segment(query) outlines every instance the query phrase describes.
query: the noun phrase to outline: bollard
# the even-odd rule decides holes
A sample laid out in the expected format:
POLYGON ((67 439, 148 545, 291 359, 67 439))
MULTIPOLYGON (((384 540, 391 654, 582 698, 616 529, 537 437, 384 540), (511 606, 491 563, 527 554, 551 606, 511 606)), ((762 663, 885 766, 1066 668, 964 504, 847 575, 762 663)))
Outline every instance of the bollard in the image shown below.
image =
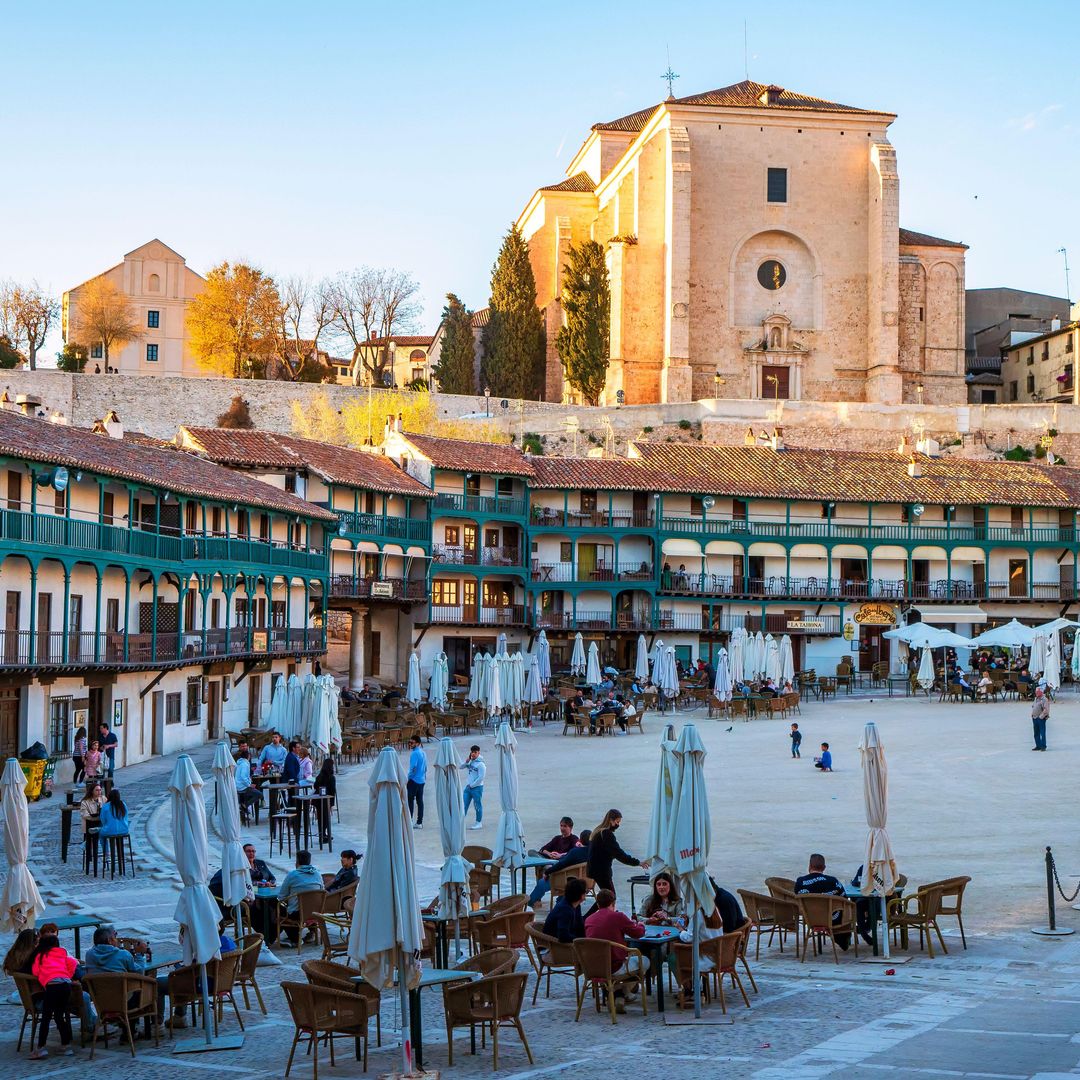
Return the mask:
POLYGON ((1055 885, 1054 876, 1054 862, 1051 847, 1047 846, 1045 850, 1045 864, 1047 887, 1048 919, 1048 926, 1032 928, 1033 933, 1040 936, 1053 937, 1070 935, 1074 933, 1073 928, 1057 928, 1056 921, 1054 889, 1055 885))

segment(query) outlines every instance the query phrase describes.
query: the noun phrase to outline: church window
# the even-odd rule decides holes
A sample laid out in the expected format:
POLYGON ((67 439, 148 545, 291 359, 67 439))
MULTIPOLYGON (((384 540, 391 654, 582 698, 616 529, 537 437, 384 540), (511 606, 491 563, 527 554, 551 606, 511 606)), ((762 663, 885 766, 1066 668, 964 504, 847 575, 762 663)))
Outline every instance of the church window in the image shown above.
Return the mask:
POLYGON ((156 329, 160 327, 160 311, 156 310, 147 310, 147 327, 156 329))
POLYGON ((771 203, 787 203, 787 169, 770 167, 767 170, 767 201, 771 203))
POLYGON ((762 287, 771 291, 779 290, 786 283, 786 271, 780 262, 774 259, 770 259, 763 262, 759 267, 757 273, 757 280, 762 287))

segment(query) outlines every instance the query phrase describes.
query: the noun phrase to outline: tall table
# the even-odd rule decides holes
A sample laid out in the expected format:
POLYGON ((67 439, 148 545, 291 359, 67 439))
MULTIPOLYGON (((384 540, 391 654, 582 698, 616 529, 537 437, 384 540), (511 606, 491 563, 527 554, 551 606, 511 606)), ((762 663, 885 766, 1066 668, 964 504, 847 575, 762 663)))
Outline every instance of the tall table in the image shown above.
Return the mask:
MULTIPOLYGON (((320 802, 324 804, 323 808, 325 815, 325 842, 332 853, 331 801, 332 796, 326 793, 320 794, 312 790, 303 790, 294 797, 294 804, 301 808, 300 821, 297 832, 299 841, 300 828, 302 827, 304 839, 304 846, 310 850, 311 842, 311 813, 314 808, 316 818, 320 817, 316 806, 320 802)), ((321 826, 318 830, 318 844, 321 851, 324 843, 323 831, 321 826)))
POLYGON ((275 911, 280 890, 275 886, 262 886, 254 888, 255 906, 259 915, 260 930, 268 948, 271 942, 276 945, 277 941, 277 931, 275 911))

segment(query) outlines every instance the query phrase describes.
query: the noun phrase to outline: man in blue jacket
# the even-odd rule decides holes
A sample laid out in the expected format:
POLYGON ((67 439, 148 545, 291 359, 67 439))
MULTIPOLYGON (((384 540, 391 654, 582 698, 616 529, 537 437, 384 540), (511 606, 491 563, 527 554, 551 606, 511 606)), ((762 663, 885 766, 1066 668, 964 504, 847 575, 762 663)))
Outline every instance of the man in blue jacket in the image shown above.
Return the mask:
POLYGON ((410 816, 412 816, 415 803, 416 811, 416 820, 414 828, 418 830, 423 829, 424 803, 424 789, 426 782, 427 762, 422 746, 422 741, 419 735, 413 735, 410 740, 411 749, 407 781, 407 797, 410 816))

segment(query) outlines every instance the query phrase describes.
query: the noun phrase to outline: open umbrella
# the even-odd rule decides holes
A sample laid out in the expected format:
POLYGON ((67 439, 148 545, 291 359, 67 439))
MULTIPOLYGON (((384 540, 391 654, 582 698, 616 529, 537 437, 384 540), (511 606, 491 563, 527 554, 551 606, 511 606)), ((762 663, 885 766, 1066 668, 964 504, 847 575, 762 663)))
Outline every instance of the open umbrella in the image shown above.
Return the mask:
POLYGON ((29 821, 27 800, 25 795, 26 779, 16 758, 7 758, 0 783, 0 808, 2 808, 4 849, 8 865, 8 872, 0 896, 0 930, 16 932, 33 927, 37 916, 44 912, 45 906, 29 868, 29 821))
POLYGON ((637 641, 634 674, 637 681, 649 678, 649 667, 647 643, 644 634, 639 634, 637 641))
POLYGON ((732 682, 742 682, 745 678, 745 663, 747 636, 745 629, 740 626, 732 631, 729 642, 728 656, 732 682))
POLYGON ((1060 686, 1061 678, 1061 653, 1060 636, 1058 632, 1051 632, 1047 638, 1045 654, 1045 662, 1043 676, 1047 685, 1051 690, 1055 690, 1060 686))
POLYGON ((701 1012, 699 966, 700 929, 703 920, 715 910, 715 895, 708 875, 707 864, 711 840, 711 827, 707 794, 703 771, 705 748, 694 724, 685 724, 672 751, 674 762, 671 814, 668 829, 667 860, 678 880, 688 915, 693 923, 693 980, 696 1018, 701 1012))
POLYGON ((222 885, 222 905, 234 910, 238 937, 241 929, 240 905, 251 892, 251 880, 248 860, 244 854, 240 838, 240 811, 235 780, 235 763, 227 741, 221 740, 215 749, 212 767, 214 779, 216 812, 222 843, 221 863, 222 885))
POLYGON ((441 870, 438 910, 441 919, 455 919, 456 958, 460 959, 460 919, 469 913, 469 873, 474 866, 461 856, 465 844, 463 796, 456 752, 451 738, 443 737, 439 742, 434 762, 436 805, 440 829, 440 837, 444 859, 441 870))
POLYGON ((586 661, 582 635, 579 631, 575 636, 570 666, 570 671, 571 675, 580 676, 584 676, 586 669, 586 661))
POLYGON ((919 666, 917 676, 917 685, 924 690, 930 690, 933 686, 935 678, 935 674, 931 647, 924 646, 921 653, 919 666))
POLYGON ((726 702, 731 700, 733 687, 729 665, 727 649, 720 648, 717 658, 716 673, 713 690, 714 696, 719 702, 726 702))
POLYGON ((418 654, 414 650, 409 658, 405 700, 413 706, 419 705, 422 697, 420 685, 420 667, 418 654))
POLYGON ((208 851, 207 828, 202 779, 189 755, 181 754, 177 759, 168 784, 172 814, 172 836, 175 860, 182 887, 173 917, 183 931, 184 963, 201 965, 205 1041, 192 1040, 178 1048, 194 1052, 206 1046, 225 1046, 226 1040, 212 1038, 212 1020, 206 980, 206 963, 220 956, 218 925, 222 914, 208 887, 208 851))
POLYGON ((429 701, 433 706, 439 709, 446 709, 448 700, 448 662, 445 652, 438 652, 433 663, 428 695, 429 701))
POLYGON ((594 641, 589 645, 587 667, 585 681, 592 687, 598 687, 601 681, 601 675, 599 663, 597 643, 594 641))
POLYGON ((418 984, 420 976, 419 954, 425 941, 415 878, 412 822, 406 806, 405 777, 395 748, 385 747, 380 751, 368 781, 370 793, 367 830, 367 846, 355 898, 355 904, 348 942, 348 955, 357 962, 366 981, 379 991, 392 986, 396 970, 401 1006, 403 1071, 408 1076, 412 1069, 408 990, 418 984))
POLYGON ((288 699, 287 685, 284 675, 278 675, 274 683, 274 688, 268 717, 266 723, 266 727, 280 732, 287 719, 288 699))
POLYGON ((986 631, 971 639, 967 644, 978 648, 987 647, 1016 648, 1031 647, 1035 637, 1036 630, 1020 623, 1014 618, 1007 623, 986 631))
POLYGON ((547 686, 551 680, 550 648, 545 630, 540 630, 537 640, 537 656, 539 664, 539 672, 542 685, 547 686))
POLYGON ((779 646, 781 675, 780 680, 781 686, 789 683, 793 685, 795 676, 792 643, 789 635, 785 634, 781 637, 779 646))
POLYGON ((665 869, 670 870, 667 844, 673 792, 673 774, 675 763, 672 752, 676 744, 673 725, 667 723, 660 744, 661 752, 655 787, 648 837, 646 843, 646 860, 651 863, 650 874, 654 877, 665 869))
MULTIPOLYGON (((863 865, 861 890, 864 896, 875 894, 881 897, 883 917, 887 912, 887 899, 895 890, 897 877, 896 864, 887 830, 888 790, 888 772, 883 747, 875 724, 869 721, 865 726, 863 736, 859 746, 862 765, 866 818, 869 829, 863 865)), ((883 928, 884 956, 889 956, 889 939, 887 919, 883 928)))
POLYGON ((770 633, 764 640, 765 650, 763 667, 762 669, 767 679, 779 684, 781 677, 781 670, 779 644, 770 633))
POLYGON ((495 742, 498 759, 501 811, 493 847, 492 864, 510 869, 511 873, 523 865, 526 854, 524 831, 517 809, 519 784, 516 757, 517 740, 509 724, 503 721, 499 726, 495 742))

